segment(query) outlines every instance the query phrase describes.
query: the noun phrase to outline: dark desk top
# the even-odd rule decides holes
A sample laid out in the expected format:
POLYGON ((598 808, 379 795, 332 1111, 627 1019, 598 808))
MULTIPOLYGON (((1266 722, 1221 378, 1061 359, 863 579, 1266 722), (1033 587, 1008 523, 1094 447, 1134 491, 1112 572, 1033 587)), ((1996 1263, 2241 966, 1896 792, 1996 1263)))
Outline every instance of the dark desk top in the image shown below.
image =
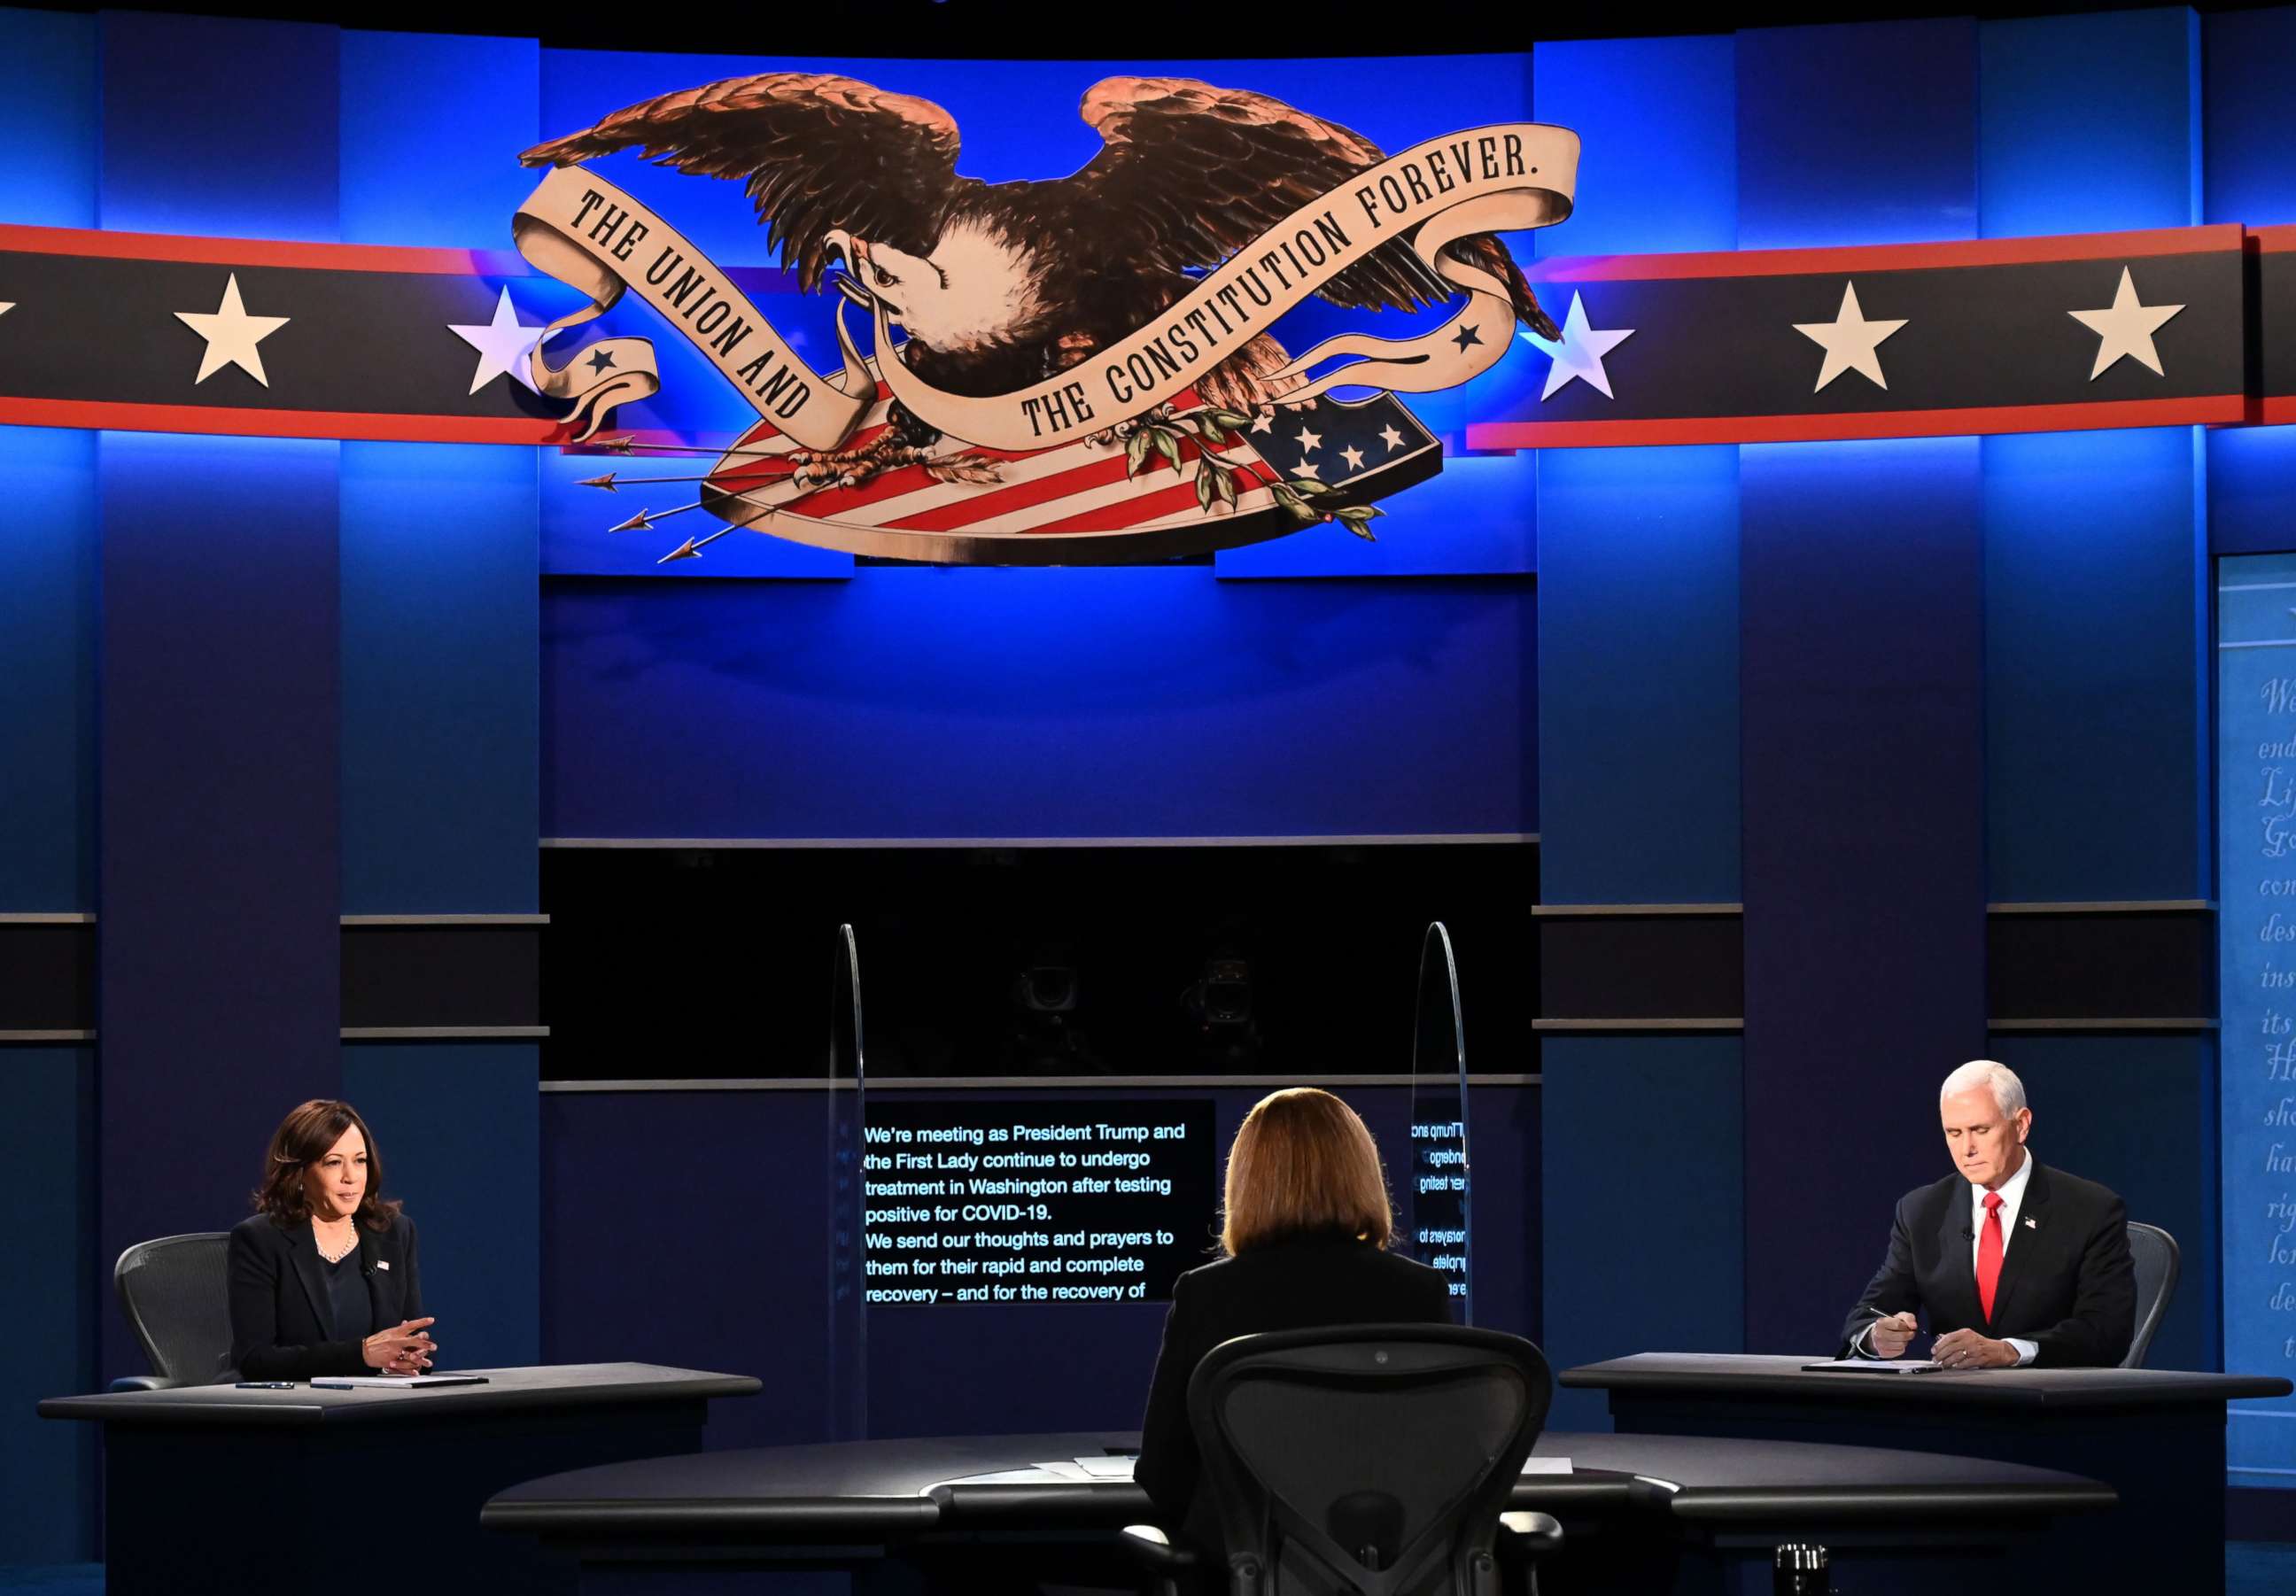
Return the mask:
POLYGON ((291 1390, 236 1389, 230 1384, 50 1398, 38 1404, 42 1418, 144 1424, 232 1426, 301 1426, 456 1419, 519 1411, 749 1395, 762 1388, 758 1379, 631 1363, 439 1371, 486 1375, 487 1385, 331 1391, 300 1384, 291 1390))
MULTIPOLYGON (((890 1440, 692 1454, 576 1470, 521 1484, 493 1497, 480 1515, 485 1526, 585 1542, 876 1542, 937 1532, 1006 1528, 1058 1529, 1119 1526, 1153 1517, 1146 1494, 1130 1482, 1063 1479, 1031 1465, 1134 1450, 1136 1433, 1081 1432, 1046 1435, 890 1440)), ((1790 1518, 1808 1526, 1900 1522, 1916 1518, 2013 1521, 2112 1506, 2118 1499, 2111 1487, 2075 1476, 2013 1464, 1925 1453, 1785 1442, 1556 1433, 1541 1436, 1535 1454, 1571 1460, 1571 1475, 1524 1475, 1511 1505, 1554 1513, 1647 1514, 1713 1526, 1790 1518)))
POLYGON ((2284 1396, 2296 1387, 2283 1378, 2151 1370, 2021 1368, 1904 1376, 1802 1371, 1800 1366, 1824 1357, 1715 1354, 1648 1353, 1570 1369, 1557 1376, 1560 1386, 1624 1392, 1853 1403, 2086 1411, 2218 1404, 2234 1398, 2284 1396))

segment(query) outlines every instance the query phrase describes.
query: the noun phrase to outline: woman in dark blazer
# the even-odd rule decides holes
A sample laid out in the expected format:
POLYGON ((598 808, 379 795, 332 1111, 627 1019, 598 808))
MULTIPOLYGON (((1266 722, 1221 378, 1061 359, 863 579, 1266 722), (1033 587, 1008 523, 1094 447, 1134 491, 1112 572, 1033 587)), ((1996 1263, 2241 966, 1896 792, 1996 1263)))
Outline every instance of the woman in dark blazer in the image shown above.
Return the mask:
POLYGON ((258 1213, 234 1227, 227 1249, 233 1363, 243 1379, 298 1380, 328 1375, 416 1374, 428 1367, 435 1350, 422 1310, 414 1230, 398 1202, 381 1199, 381 1158, 365 1122, 350 1104, 316 1099, 291 1111, 272 1137, 263 1181, 252 1195, 258 1213))
POLYGON ((1199 1361, 1224 1340, 1248 1334, 1352 1324, 1450 1322, 1449 1286, 1439 1272, 1388 1252, 1393 1219, 1377 1149, 1361 1118, 1339 1099, 1318 1089, 1278 1091, 1257 1103, 1238 1130, 1226 1168, 1222 1258, 1177 1277, 1150 1393, 1135 1477, 1165 1518, 1199 1548, 1217 1549, 1222 1542, 1216 1511, 1198 1494, 1200 1461, 1186 1409, 1187 1385, 1199 1361))

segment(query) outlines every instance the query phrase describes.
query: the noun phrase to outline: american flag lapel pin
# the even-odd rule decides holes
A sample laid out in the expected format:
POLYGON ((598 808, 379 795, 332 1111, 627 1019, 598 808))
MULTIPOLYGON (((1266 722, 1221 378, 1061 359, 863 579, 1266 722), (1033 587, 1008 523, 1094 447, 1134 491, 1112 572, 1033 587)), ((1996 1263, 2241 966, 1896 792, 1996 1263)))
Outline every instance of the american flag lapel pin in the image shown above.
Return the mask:
POLYGON ((2038 1222, 2037 1218, 2028 1216, 2024 1220, 2025 1228, 2038 1230, 2038 1222))
POLYGON ((377 1267, 381 1270, 388 1271, 390 1267, 389 1261, 378 1259, 377 1262, 377 1267))

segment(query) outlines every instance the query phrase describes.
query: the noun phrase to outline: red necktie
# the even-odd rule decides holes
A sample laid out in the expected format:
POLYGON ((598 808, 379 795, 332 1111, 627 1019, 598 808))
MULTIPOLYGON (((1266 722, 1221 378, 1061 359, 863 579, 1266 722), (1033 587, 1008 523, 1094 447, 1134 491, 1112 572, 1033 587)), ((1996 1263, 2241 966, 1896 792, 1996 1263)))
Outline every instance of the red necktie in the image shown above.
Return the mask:
POLYGON ((1988 1213, 1979 1240, 1976 1265, 1976 1277, 1981 1308, 1988 1324, 1992 1318, 1997 1289, 2004 1257, 2004 1238, 1998 1212, 2004 1200, 1997 1191, 1988 1191, 1982 1202, 1988 1213))

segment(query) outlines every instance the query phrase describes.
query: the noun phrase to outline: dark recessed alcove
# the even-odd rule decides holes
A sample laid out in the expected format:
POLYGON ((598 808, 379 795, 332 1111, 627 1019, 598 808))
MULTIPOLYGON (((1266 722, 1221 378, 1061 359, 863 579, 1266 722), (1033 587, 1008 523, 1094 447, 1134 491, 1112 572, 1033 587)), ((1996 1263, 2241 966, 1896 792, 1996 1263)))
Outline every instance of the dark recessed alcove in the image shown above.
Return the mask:
POLYGON ((865 989, 867 1062, 872 1076, 1366 1075, 1408 1070, 1420 945, 1429 921, 1446 921, 1458 952, 1471 1070, 1507 1073, 1535 1070, 1537 848, 1533 845, 1456 845, 963 848, 552 848, 544 853, 543 907, 552 916, 543 959, 545 1079, 798 1077, 825 1071, 834 928, 855 925, 865 989), (1250 1025, 1205 1023, 1187 994, 1210 978, 1210 1011, 1235 1009, 1239 973, 1248 972, 1250 1025))

